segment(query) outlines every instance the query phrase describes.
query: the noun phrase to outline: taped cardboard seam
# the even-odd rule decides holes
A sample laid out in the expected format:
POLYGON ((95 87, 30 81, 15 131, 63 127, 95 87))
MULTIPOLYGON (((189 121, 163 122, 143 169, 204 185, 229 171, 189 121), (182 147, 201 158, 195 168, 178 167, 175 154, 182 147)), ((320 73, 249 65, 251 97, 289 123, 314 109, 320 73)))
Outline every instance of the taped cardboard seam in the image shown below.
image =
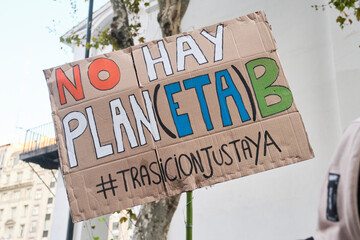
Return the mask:
POLYGON ((165 183, 165 178, 164 174, 161 169, 160 164, 160 158, 157 146, 154 151, 155 151, 156 158, 158 166, 160 170, 160 174, 162 179, 162 184, 164 188, 165 192, 165 194, 168 198, 169 196, 169 191, 167 185, 165 183))
MULTIPOLYGON (((246 17, 256 24, 257 31, 262 42, 264 52, 260 53, 251 54, 246 56, 240 57, 240 55, 238 59, 222 60, 222 64, 216 64, 216 66, 225 65, 231 62, 235 62, 239 59, 245 58, 249 58, 266 53, 270 54, 276 51, 277 49, 276 43, 274 38, 271 32, 271 27, 268 22, 265 14, 263 10, 261 10, 254 13, 249 14, 245 16, 234 19, 241 22, 249 22, 245 19, 246 17), (269 50, 265 48, 264 39, 271 39, 271 41, 274 46, 275 47, 269 50), (263 35, 259 28, 259 23, 264 23, 267 29, 266 32, 267 38, 262 36, 263 35)), ((207 29, 208 26, 206 26, 190 32, 185 32, 178 34, 166 37, 162 39, 153 40, 150 42, 130 47, 130 51, 133 61, 134 67, 138 82, 139 88, 143 87, 141 84, 138 73, 138 70, 135 63, 134 51, 140 50, 144 46, 163 40, 167 43, 171 41, 172 38, 183 35, 190 35, 194 32, 207 29)), ((174 78, 180 77, 187 74, 196 75, 197 71, 202 71, 213 68, 214 66, 211 66, 216 62, 210 63, 211 65, 200 69, 191 71, 182 71, 180 72, 174 71, 174 74, 165 78, 161 79, 161 78, 154 81, 154 82, 159 83, 170 80, 174 78)), ((228 20, 212 25, 211 26, 223 24, 226 22, 230 22, 233 20, 228 20)), ((232 33, 231 36, 234 44, 236 42, 232 33)), ((149 81, 146 85, 152 84, 154 83, 149 81)), ((233 45, 237 48, 236 44, 233 45)), ((236 48, 237 52, 240 51, 236 48)), ((228 31, 232 31, 228 29, 228 31)))
MULTIPOLYGON (((272 169, 312 158, 313 154, 301 117, 293 99, 283 108, 266 115, 263 110, 277 102, 276 96, 281 97, 276 91, 263 96, 276 95, 271 97, 260 106, 260 99, 255 94, 261 87, 255 90, 254 79, 260 79, 261 69, 256 71, 254 78, 246 68, 246 63, 259 58, 269 58, 277 62, 279 74, 269 78, 275 79, 272 85, 282 86, 291 91, 276 50, 276 44, 264 12, 260 11, 238 18, 162 39, 169 50, 169 59, 174 74, 166 77, 161 67, 156 69, 158 78, 153 81, 142 58, 141 46, 148 45, 155 59, 157 39, 148 43, 70 63, 62 67, 68 70, 64 73, 74 86, 75 79, 69 76, 75 72, 72 66, 79 64, 82 82, 91 78, 84 75, 90 64, 99 58, 106 58, 115 62, 121 70, 123 84, 118 84, 116 89, 107 93, 95 91, 93 82, 83 82, 85 99, 78 97, 64 105, 64 93, 62 100, 57 94, 54 68, 43 71, 49 85, 53 119, 56 131, 62 170, 71 207, 71 213, 75 222, 91 218, 129 207, 142 204, 184 192, 272 169), (204 105, 194 104, 199 94, 192 89, 188 92, 185 84, 198 79, 187 79, 207 74, 213 88, 219 80, 210 75, 219 71, 227 72, 232 78, 233 70, 238 74, 244 86, 231 79, 234 91, 243 94, 242 108, 233 102, 226 103, 231 124, 224 121, 219 95, 215 96, 219 88, 205 89, 206 99, 210 107, 208 111, 212 128, 199 122, 204 105), (183 60, 184 72, 181 67, 174 68, 176 36, 191 35, 198 43, 209 65, 202 65, 197 59, 183 60), (129 131, 119 124, 122 137, 113 135, 113 116, 119 117, 118 113, 107 116, 108 109, 105 109, 111 97, 122 99, 127 113, 129 131), (66 147, 65 134, 76 144, 81 164, 71 171, 66 147), (186 90, 171 102, 170 98, 177 90, 172 93, 164 87, 155 107, 154 101, 156 94, 150 96, 159 84, 166 85, 165 81, 186 90), (203 30, 214 37, 220 24, 224 25, 223 45, 210 44, 198 34, 203 30), (61 119, 70 111, 84 115, 82 133, 68 134, 77 128, 76 123, 61 119), (218 46, 223 47, 222 55, 223 59, 212 61, 210 51, 215 51, 218 46), (150 115, 145 112, 147 107, 155 109, 157 105, 162 112, 150 115), (184 123, 175 122, 177 117, 188 114, 190 118, 184 123), (150 134, 142 124, 152 116, 150 134), (112 148, 112 154, 97 155, 110 144, 112 148), (173 132, 177 131, 176 140, 171 135, 167 136, 166 126, 173 132), (129 94, 136 96, 137 104, 132 105, 129 101, 129 94), (90 116, 86 110, 90 104, 95 110, 90 116), (243 118, 239 109, 245 109, 249 116, 243 118), (192 132, 180 133, 188 124, 192 132), (175 102, 181 105, 179 112, 175 113, 179 107, 170 106, 175 102), (236 70, 231 68, 232 64, 238 68, 246 83, 236 70), (98 145, 94 147, 89 136, 96 140, 98 145), (103 125, 103 131, 97 129, 96 124, 103 125), (94 131, 90 128, 90 120, 95 127, 94 131), (156 136, 152 131, 156 128, 155 123, 158 127, 156 136), (134 107, 139 114, 137 119, 134 113, 134 107), (130 126, 135 133, 129 136, 130 126), (159 128, 163 120, 166 128, 159 128), (82 135, 81 141, 73 141, 82 135), (130 136, 136 143, 131 145, 130 136), (63 122, 70 125, 64 129, 63 122), (119 139, 123 145, 116 145, 119 139), (95 131, 99 138, 93 137, 95 131), (139 127, 143 127, 140 135, 139 127)), ((220 87, 226 89, 227 82, 220 87)), ((73 117, 80 123, 81 118, 73 117)))
POLYGON ((116 159, 116 160, 103 163, 101 163, 98 165, 96 165, 80 169, 75 172, 68 172, 64 173, 64 176, 67 175, 79 173, 81 173, 85 171, 91 170, 92 169, 100 167, 98 166, 100 165, 106 167, 106 166, 119 161, 123 161, 124 159, 140 156, 138 155, 143 155, 143 154, 151 152, 155 152, 157 155, 156 150, 148 150, 150 151, 140 152, 138 153, 133 155, 120 158, 116 159))
MULTIPOLYGON (((201 136, 199 136, 196 140, 201 140, 201 139, 218 134, 223 133, 221 132, 226 132, 230 130, 235 130, 243 128, 253 124, 258 124, 262 125, 262 122, 269 121, 282 117, 287 116, 289 117, 289 115, 298 114, 300 115, 299 111, 295 111, 289 112, 284 111, 284 113, 280 114, 281 113, 276 114, 276 117, 273 117, 269 119, 264 118, 260 119, 258 119, 255 121, 250 122, 246 124, 244 124, 240 126, 229 127, 228 129, 216 132, 209 133, 205 135, 201 136)), ((161 147, 161 148, 166 147, 166 148, 174 146, 179 144, 180 143, 179 142, 172 144, 161 147)), ((187 140, 180 142, 181 143, 185 143, 187 142, 194 141, 195 139, 189 139, 191 140, 187 140)))

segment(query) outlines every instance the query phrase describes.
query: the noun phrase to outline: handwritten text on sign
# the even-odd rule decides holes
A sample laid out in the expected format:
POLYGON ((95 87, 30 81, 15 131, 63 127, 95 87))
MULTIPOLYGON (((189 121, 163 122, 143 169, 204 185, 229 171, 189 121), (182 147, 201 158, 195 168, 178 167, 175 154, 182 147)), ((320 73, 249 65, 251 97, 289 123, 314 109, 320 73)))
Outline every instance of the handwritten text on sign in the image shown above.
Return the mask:
POLYGON ((186 191, 311 158, 313 154, 299 114, 293 102, 293 98, 276 53, 276 48, 263 11, 192 32, 149 43, 129 49, 84 60, 45 71, 48 81, 59 145, 59 151, 74 220, 78 221, 127 207, 155 200, 186 191))

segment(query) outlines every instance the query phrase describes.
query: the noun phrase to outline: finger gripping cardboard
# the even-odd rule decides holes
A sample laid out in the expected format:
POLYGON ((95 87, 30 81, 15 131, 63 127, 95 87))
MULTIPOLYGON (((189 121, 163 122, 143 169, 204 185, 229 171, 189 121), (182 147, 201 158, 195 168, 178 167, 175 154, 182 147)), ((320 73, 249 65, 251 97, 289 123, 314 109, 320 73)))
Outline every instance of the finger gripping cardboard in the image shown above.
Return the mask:
POLYGON ((313 154, 307 135, 279 60, 274 39, 263 10, 248 15, 190 32, 169 37, 126 49, 78 61, 44 71, 49 89, 61 166, 63 172, 73 218, 75 222, 91 218, 187 191, 283 166, 312 158, 313 154))

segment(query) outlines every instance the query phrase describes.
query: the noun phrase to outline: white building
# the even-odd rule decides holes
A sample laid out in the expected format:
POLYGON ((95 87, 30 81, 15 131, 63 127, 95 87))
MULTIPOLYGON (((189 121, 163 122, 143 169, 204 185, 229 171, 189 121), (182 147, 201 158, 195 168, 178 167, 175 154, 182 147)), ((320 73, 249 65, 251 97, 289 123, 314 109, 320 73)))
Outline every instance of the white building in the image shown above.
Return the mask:
POLYGON ((10 145, 0 146, 0 160, 2 167, 0 178, 0 239, 3 240, 29 240, 48 239, 51 224, 54 196, 50 191, 55 192, 56 182, 55 175, 57 171, 53 172, 43 169, 37 165, 30 165, 20 160, 19 155, 23 149, 23 144, 8 144, 10 145))
MULTIPOLYGON (((227 0, 211 0, 205 1, 191 0, 181 25, 183 31, 189 31, 247 14, 261 9, 265 11, 278 46, 278 52, 297 105, 302 117, 315 153, 315 159, 223 183, 194 191, 194 216, 193 239, 248 239, 253 240, 276 239, 305 239, 313 234, 316 226, 319 191, 334 150, 344 127, 352 120, 360 116, 360 76, 360 24, 356 23, 341 30, 335 21, 337 15, 332 8, 316 12, 310 5, 317 4, 326 4, 328 1, 291 1, 285 0, 273 1, 257 0, 249 1, 227 0)), ((158 10, 157 1, 152 0, 149 7, 139 13, 142 24, 141 34, 149 41, 161 37, 161 32, 156 20, 158 10)), ((171 224, 168 239, 173 240, 185 239, 184 215, 186 203, 183 196, 171 224)), ((98 11, 93 22, 94 29, 108 27, 111 20, 111 8, 109 4, 98 11)), ((75 61, 84 57, 84 48, 73 47, 75 61)), ((85 21, 73 29, 85 34, 85 21)), ((91 51, 91 56, 98 55, 100 51, 91 51)))

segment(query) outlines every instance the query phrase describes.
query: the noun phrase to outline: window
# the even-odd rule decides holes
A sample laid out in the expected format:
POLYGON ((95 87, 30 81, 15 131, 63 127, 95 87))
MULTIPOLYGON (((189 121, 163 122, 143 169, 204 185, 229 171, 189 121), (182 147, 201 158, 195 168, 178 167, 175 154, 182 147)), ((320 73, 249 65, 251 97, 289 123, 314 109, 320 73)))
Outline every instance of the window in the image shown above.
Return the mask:
POLYGON ((37 205, 33 207, 33 210, 32 215, 38 215, 39 213, 39 205, 37 205))
POLYGON ((12 207, 11 210, 11 218, 14 219, 15 219, 16 213, 16 207, 12 207))
POLYGON ((48 199, 48 204, 51 203, 53 203, 53 198, 51 197, 49 198, 48 199))
POLYGON ((53 204, 52 203, 48 203, 47 206, 47 210, 46 211, 47 213, 51 213, 52 211, 53 204))
POLYGON ((28 205, 24 205, 23 212, 23 216, 26 217, 28 212, 28 205))
POLYGON ((0 151, 0 164, 2 164, 5 156, 6 150, 7 149, 4 149, 0 151))
POLYGON ((48 231, 43 231, 43 237, 48 237, 48 231))
POLYGON ((19 160, 19 154, 14 155, 16 154, 12 155, 13 165, 14 166, 16 166, 18 164, 19 160))
POLYGON ((24 237, 25 226, 23 223, 21 226, 20 224, 19 237, 24 237))
POLYGON ((35 199, 40 199, 41 197, 41 193, 42 193, 41 189, 37 189, 35 193, 35 199))
POLYGON ((0 220, 3 216, 4 209, 0 209, 0 220))
POLYGON ((55 186, 55 182, 53 180, 50 184, 50 188, 54 188, 55 186))
POLYGON ((36 232, 37 225, 37 221, 32 221, 31 223, 30 232, 36 232))
POLYGON ((34 171, 32 169, 29 174, 29 179, 33 179, 34 175, 34 171))
POLYGON ((37 178, 37 184, 43 184, 43 181, 45 181, 45 175, 44 174, 40 174, 37 178))
POLYGON ((44 230, 46 230, 50 229, 50 220, 45 220, 44 225, 44 230))
POLYGON ((117 230, 119 227, 119 222, 113 222, 113 227, 112 228, 113 230, 117 230))
POLYGON ((52 177, 51 175, 51 180, 52 182, 56 182, 56 177, 55 179, 56 170, 55 173, 53 173, 52 177))
POLYGON ((26 191, 26 198, 30 198, 31 194, 31 188, 28 188, 26 191))
POLYGON ((22 179, 23 172, 18 172, 17 175, 17 180, 19 183, 22 179))
POLYGON ((50 220, 51 216, 52 215, 48 213, 47 215, 46 213, 45 220, 50 220))
POLYGON ((6 175, 5 184, 9 184, 10 180, 10 174, 8 174, 6 175))
POLYGON ((12 238, 13 226, 8 226, 7 229, 7 238, 10 238, 8 239, 12 238))
POLYGON ((7 201, 7 193, 3 193, 2 198, 3 203, 5 201, 7 201))
POLYGON ((19 200, 20 198, 20 191, 15 191, 13 195, 13 200, 19 200))

